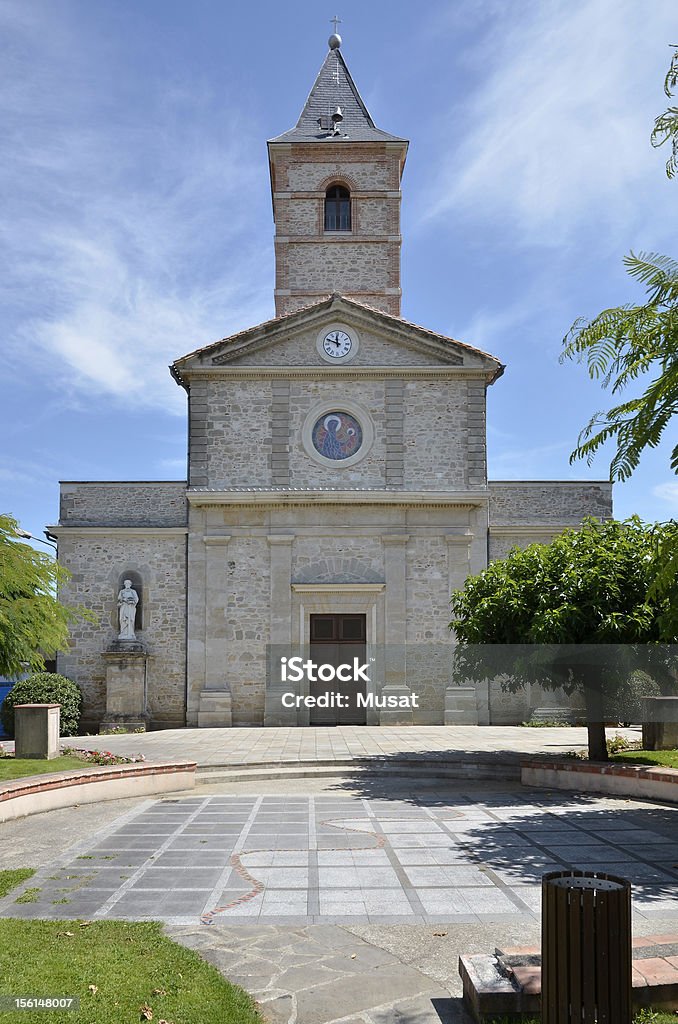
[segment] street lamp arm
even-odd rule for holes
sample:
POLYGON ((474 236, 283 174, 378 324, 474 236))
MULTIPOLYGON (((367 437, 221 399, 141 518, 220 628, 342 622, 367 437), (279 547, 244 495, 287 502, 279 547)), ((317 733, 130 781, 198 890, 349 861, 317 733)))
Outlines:
MULTIPOLYGON (((16 535, 22 539, 31 540, 44 544, 51 547, 56 551, 58 545, 51 540, 44 540, 33 535, 31 533, 20 528, 17 528, 16 535)), ((52 535, 46 534, 50 536, 52 535)))

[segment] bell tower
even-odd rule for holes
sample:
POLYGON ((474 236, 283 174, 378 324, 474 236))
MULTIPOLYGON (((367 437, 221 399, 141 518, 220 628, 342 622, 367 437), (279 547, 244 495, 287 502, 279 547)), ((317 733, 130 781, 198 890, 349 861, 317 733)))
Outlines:
POLYGON ((275 234, 275 308, 279 316, 318 302, 335 292, 399 317, 401 300, 400 263, 400 185, 407 152, 408 141, 377 129, 356 87, 341 53, 341 38, 335 33, 329 38, 329 50, 295 127, 268 142, 275 234))

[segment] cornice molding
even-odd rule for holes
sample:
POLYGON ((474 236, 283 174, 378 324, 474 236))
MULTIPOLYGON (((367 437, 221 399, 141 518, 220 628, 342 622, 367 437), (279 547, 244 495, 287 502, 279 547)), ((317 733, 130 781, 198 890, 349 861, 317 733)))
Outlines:
POLYGON ((71 526, 67 524, 60 524, 56 526, 49 526, 47 529, 58 537, 62 534, 74 535, 78 534, 87 535, 124 535, 128 536, 136 534, 144 536, 149 535, 180 536, 188 534, 188 527, 140 526, 71 526))
POLYGON ((521 524, 494 526, 490 522, 489 532, 491 536, 527 536, 537 534, 550 535, 560 533, 567 529, 579 529, 582 522, 576 523, 532 524, 521 524))
POLYGON ((290 378, 298 379, 337 378, 356 378, 371 379, 389 377, 403 378, 428 377, 448 379, 463 378, 468 379, 489 380, 491 373, 479 367, 466 367, 452 365, 421 367, 407 365, 391 366, 358 366, 347 364, 340 366, 236 366, 225 363, 219 366, 192 368, 183 372, 182 376, 188 380, 195 378, 213 380, 229 377, 245 379, 290 378))
POLYGON ((333 505, 360 505, 377 506, 381 505, 424 508, 454 508, 468 510, 487 505, 488 492, 426 492, 347 490, 310 491, 306 490, 292 491, 276 491, 272 490, 250 491, 192 491, 188 490, 187 495, 188 502, 195 507, 246 506, 311 507, 333 505))
POLYGON ((386 583, 310 583, 304 584, 292 583, 291 586, 292 591, 298 593, 329 593, 346 592, 379 593, 385 590, 386 583))

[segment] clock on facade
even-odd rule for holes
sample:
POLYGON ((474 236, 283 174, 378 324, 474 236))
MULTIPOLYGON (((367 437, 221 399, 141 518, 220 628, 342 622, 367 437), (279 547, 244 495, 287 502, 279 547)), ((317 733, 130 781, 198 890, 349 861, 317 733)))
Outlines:
POLYGON ((338 324, 325 326, 318 336, 317 343, 317 349, 321 357, 327 362, 335 363, 348 361, 355 356, 359 343, 357 333, 351 328, 338 324))

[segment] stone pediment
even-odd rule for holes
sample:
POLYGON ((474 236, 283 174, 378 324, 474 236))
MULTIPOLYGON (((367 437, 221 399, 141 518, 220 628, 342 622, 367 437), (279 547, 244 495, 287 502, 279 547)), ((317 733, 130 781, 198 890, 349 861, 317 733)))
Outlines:
POLYGON ((342 369, 346 372, 386 368, 394 370, 448 368, 480 372, 491 384, 504 370, 498 359, 476 348, 341 296, 335 295, 316 304, 264 323, 190 353, 173 363, 170 371, 180 385, 194 372, 254 370, 316 369, 333 372, 342 369), (351 359, 334 365, 323 358, 318 349, 318 340, 325 330, 345 324, 358 340, 357 352, 351 359))

